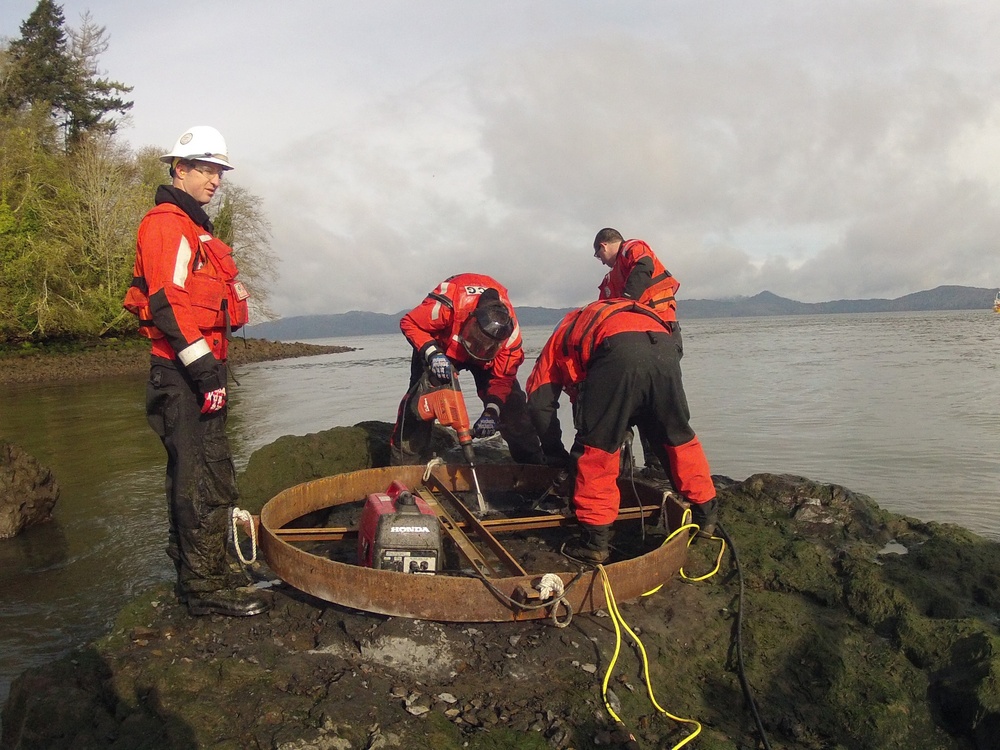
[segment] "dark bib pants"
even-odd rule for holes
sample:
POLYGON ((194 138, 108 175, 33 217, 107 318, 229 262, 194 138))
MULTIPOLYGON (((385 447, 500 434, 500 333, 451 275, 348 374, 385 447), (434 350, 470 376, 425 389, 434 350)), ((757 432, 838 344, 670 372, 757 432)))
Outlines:
POLYGON ((621 446, 630 427, 635 424, 669 468, 674 485, 684 497, 694 502, 704 502, 715 496, 707 459, 689 422, 690 413, 682 382, 680 363, 680 338, 667 332, 620 332, 605 338, 598 346, 588 363, 586 377, 580 388, 574 411, 576 438, 572 453, 576 460, 577 472, 574 500, 578 520, 583 524, 598 525, 612 523, 617 516, 620 500, 617 484, 621 446))
MULTIPOLYGON (((168 505, 169 534, 167 552, 177 568, 179 593, 211 592, 226 588, 227 561, 226 556, 231 511, 238 498, 235 469, 230 453, 226 430, 228 407, 211 414, 201 415, 203 396, 187 374, 169 361, 154 357, 147 386, 147 420, 167 451, 166 490, 168 505)), ((221 383, 226 383, 225 365, 219 364, 221 383)))

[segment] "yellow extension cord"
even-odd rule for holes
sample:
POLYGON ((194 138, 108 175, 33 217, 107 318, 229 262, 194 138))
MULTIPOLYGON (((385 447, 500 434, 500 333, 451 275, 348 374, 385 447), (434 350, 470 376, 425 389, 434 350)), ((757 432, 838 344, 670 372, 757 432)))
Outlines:
MULTIPOLYGON (((701 733, 702 727, 697 720, 678 717, 661 707, 656 701, 650 679, 648 658, 641 640, 625 621, 618 608, 610 582, 603 564, 596 568, 600 573, 608 611, 615 629, 616 640, 614 652, 602 682, 602 699, 606 709, 617 725, 625 727, 624 723, 609 703, 607 695, 608 685, 620 652, 622 640, 621 631, 625 630, 635 643, 641 655, 643 667, 643 673, 650 701, 659 712, 676 722, 695 726, 694 731, 671 749, 677 750, 690 742, 701 733)), ((697 577, 687 577, 682 567, 680 572, 683 579, 693 582, 703 581, 714 575, 720 570, 722 558, 726 547, 725 541, 714 535, 711 539, 720 541, 720 549, 714 569, 705 575, 697 577)), ((690 509, 686 509, 682 518, 682 525, 666 538, 664 545, 682 532, 700 529, 697 525, 690 522, 690 509)), ((662 584, 642 595, 648 597, 662 588, 662 584)), ((687 545, 692 543, 695 537, 691 536, 687 545)))

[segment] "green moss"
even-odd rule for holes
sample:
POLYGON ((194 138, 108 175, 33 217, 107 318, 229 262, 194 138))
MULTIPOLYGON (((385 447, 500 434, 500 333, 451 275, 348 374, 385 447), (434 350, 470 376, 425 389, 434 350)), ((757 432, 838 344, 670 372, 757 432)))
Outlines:
POLYGON ((367 431, 361 427, 336 427, 328 430, 303 436, 284 436, 253 453, 244 472, 239 476, 240 506, 256 515, 267 501, 286 488, 315 479, 372 467, 373 463, 367 431))
POLYGON ((910 539, 909 554, 893 559, 887 569, 895 582, 908 593, 929 617, 959 617, 972 612, 962 612, 960 601, 995 610, 1000 608, 1000 544, 981 538, 961 528, 947 525, 933 525, 933 533, 910 539))
POLYGON ((968 732, 970 727, 977 733, 996 736, 996 730, 1000 728, 1000 639, 993 633, 975 629, 975 624, 967 632, 951 641, 948 664, 936 672, 933 693, 940 707, 943 719, 953 731, 968 732))
POLYGON ((838 649, 842 656, 840 667, 825 696, 837 719, 839 739, 849 746, 888 748, 914 746, 932 746, 920 743, 941 733, 923 703, 929 685, 926 675, 898 653, 885 649, 882 643, 866 631, 848 630, 841 633, 843 637, 838 649))
POLYGON ((173 600, 173 589, 172 584, 162 583, 152 587, 127 603, 118 613, 110 633, 95 644, 98 649, 102 651, 113 652, 118 650, 130 641, 130 634, 134 628, 147 626, 159 620, 162 615, 153 604, 173 600))

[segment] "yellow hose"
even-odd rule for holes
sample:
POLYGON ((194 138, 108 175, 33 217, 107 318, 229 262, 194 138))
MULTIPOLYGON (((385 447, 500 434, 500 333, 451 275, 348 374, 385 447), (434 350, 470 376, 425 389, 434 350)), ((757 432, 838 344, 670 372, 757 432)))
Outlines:
POLYGON ((608 576, 603 565, 598 565, 597 569, 600 573, 608 611, 615 629, 616 638, 615 649, 602 683, 602 698, 607 711, 617 724, 624 726, 624 723, 611 706, 607 696, 608 684, 621 648, 621 632, 623 628, 634 641, 641 655, 644 677, 650 701, 659 712, 677 722, 695 726, 694 732, 686 737, 671 750, 677 750, 691 741, 700 734, 702 727, 698 721, 675 716, 660 706, 655 699, 650 679, 648 658, 642 642, 625 621, 618 608, 608 576))

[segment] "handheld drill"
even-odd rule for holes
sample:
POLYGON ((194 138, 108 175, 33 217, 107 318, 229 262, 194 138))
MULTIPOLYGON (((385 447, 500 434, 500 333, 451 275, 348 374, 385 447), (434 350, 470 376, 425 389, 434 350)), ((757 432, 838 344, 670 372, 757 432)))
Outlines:
POLYGON ((418 395, 416 411, 419 417, 427 422, 436 419, 442 426, 450 427, 456 431, 465 461, 469 464, 475 487, 480 514, 485 514, 487 507, 479 483, 475 467, 475 455, 472 443, 471 424, 456 373, 453 372, 450 382, 431 387, 418 395))

